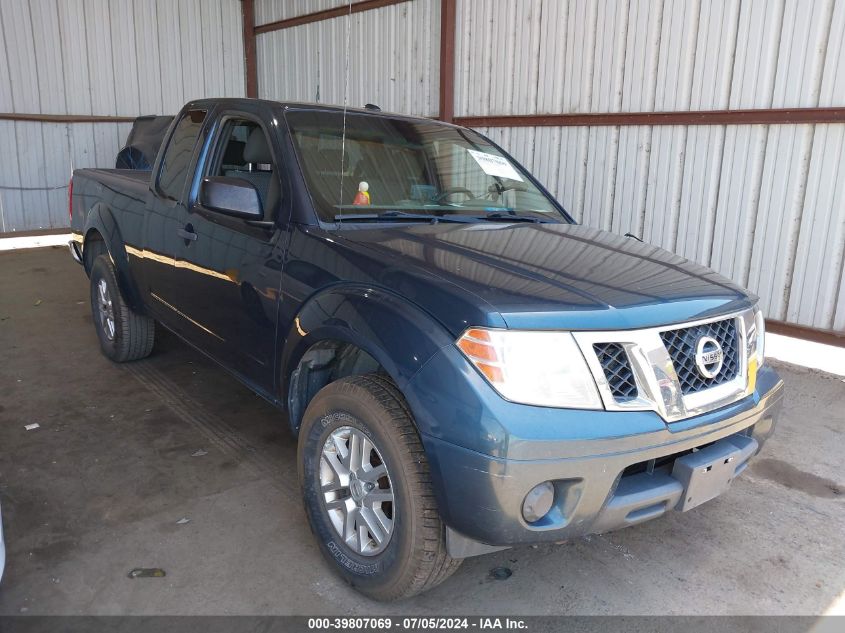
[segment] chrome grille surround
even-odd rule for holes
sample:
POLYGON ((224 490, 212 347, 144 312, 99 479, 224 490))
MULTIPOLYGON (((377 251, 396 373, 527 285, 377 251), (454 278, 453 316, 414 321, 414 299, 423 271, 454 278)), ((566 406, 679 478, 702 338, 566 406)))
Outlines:
POLYGON ((712 411, 742 399, 751 393, 755 381, 748 378, 748 333, 753 332, 754 322, 753 308, 741 312, 689 322, 639 330, 602 331, 585 331, 572 333, 580 348, 595 380, 605 408, 610 411, 656 411, 666 422, 674 422, 712 411), (714 385, 686 393, 662 334, 730 320, 734 321, 737 364, 734 376, 714 385), (593 346, 614 343, 621 345, 627 355, 637 388, 636 398, 617 399, 593 346))

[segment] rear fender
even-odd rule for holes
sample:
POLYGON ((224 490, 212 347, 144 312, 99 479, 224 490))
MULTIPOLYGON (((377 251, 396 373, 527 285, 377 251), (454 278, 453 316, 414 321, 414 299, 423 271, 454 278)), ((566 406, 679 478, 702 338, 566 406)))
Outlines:
MULTIPOLYGON (((99 233, 115 268, 118 285, 124 299, 132 310, 139 313, 146 312, 130 268, 125 244, 116 220, 110 208, 102 203, 97 203, 92 207, 87 216, 84 230, 83 255, 83 261, 87 261, 84 254, 99 233)), ((86 272, 91 273, 86 263, 86 272)))

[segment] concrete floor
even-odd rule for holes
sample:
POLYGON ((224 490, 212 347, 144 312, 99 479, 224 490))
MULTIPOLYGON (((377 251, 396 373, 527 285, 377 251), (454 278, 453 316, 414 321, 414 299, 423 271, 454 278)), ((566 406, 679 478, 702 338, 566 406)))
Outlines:
POLYGON ((135 364, 113 365, 100 354, 89 314, 87 278, 62 248, 0 253, 0 492, 9 558, 0 593, 0 614, 374 614, 378 613, 545 614, 820 614, 830 609, 845 592, 845 509, 842 466, 845 453, 845 385, 841 379, 780 364, 788 389, 785 413, 774 438, 729 493, 697 509, 609 535, 591 537, 556 546, 524 547, 466 561, 454 577, 430 593, 398 605, 380 605, 366 600, 339 582, 319 555, 298 498, 294 443, 286 432, 283 415, 177 339, 161 331, 153 357, 135 364), (128 571, 138 567, 164 569, 167 577, 129 579, 128 571), (489 570, 501 564, 513 569, 512 577, 503 581, 491 579, 489 570))

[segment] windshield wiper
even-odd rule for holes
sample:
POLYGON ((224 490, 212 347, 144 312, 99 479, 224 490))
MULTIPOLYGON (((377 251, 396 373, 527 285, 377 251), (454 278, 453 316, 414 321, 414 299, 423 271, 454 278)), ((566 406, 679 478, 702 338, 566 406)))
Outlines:
POLYGON ((334 216, 336 222, 341 222, 381 221, 385 222, 394 221, 426 221, 431 223, 446 222, 457 222, 461 223, 472 222, 472 218, 411 213, 395 210, 391 210, 377 214, 373 213, 367 214, 338 214, 334 216))
POLYGON ((488 221, 509 222, 519 222, 542 223, 548 223, 551 221, 532 216, 517 215, 505 214, 496 212, 481 216, 477 216, 477 219, 488 221))
POLYGON ((339 223, 348 222, 378 222, 409 221, 416 222, 423 221, 434 224, 441 222, 462 223, 473 223, 479 221, 484 221, 508 223, 548 223, 552 221, 532 216, 514 215, 498 212, 494 212, 479 216, 458 214, 438 215, 415 213, 409 213, 397 210, 390 210, 380 213, 362 213, 338 214, 334 216, 334 220, 339 223))

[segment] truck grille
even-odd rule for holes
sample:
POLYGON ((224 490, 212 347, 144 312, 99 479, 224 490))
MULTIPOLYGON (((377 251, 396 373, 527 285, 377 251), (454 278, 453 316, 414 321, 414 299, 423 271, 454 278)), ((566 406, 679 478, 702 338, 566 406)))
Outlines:
POLYGON ((604 408, 609 411, 655 411, 667 424, 716 410, 748 396, 753 392, 754 382, 748 376, 746 354, 749 332, 753 333, 756 317, 754 309, 749 308, 728 316, 713 317, 712 321, 693 321, 670 326, 610 331, 580 331, 572 332, 595 380, 604 408), (696 360, 698 347, 702 350, 697 365, 696 360), (721 358, 716 347, 721 347, 721 358))
POLYGON ((616 402, 625 402, 636 398, 638 394, 637 386, 627 353, 622 345, 618 343, 600 343, 592 346, 607 379, 610 390, 616 402))
POLYGON ((731 318, 686 328, 661 332, 660 336, 672 360, 684 395, 695 393, 734 379, 739 371, 740 361, 737 339, 736 319, 731 318), (712 378, 704 377, 698 370, 695 359, 696 345, 701 336, 710 336, 718 342, 723 352, 723 364, 718 374, 712 378))

